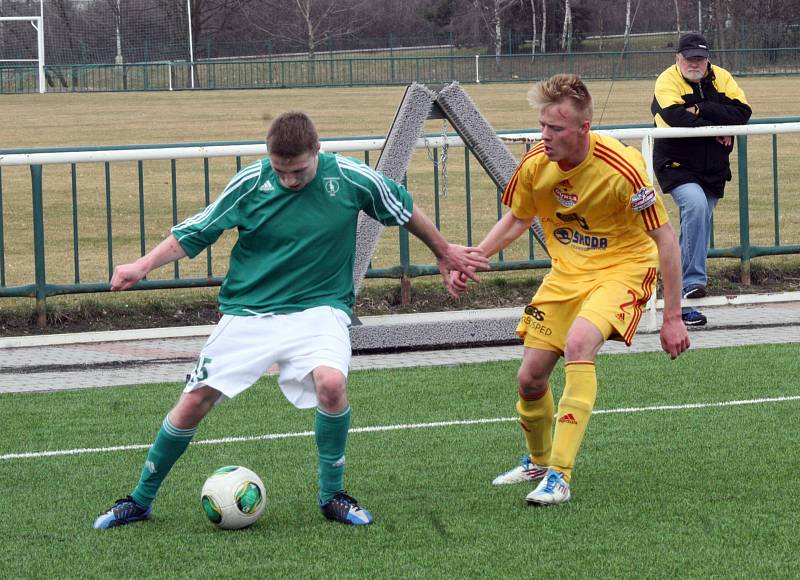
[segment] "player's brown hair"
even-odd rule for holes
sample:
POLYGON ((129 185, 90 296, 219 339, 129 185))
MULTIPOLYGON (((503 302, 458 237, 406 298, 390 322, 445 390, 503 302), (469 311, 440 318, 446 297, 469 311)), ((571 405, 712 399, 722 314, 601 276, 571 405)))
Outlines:
POLYGON ((319 137, 313 122, 304 112, 296 111, 289 111, 278 116, 271 124, 266 137, 266 141, 269 153, 281 157, 290 158, 317 151, 319 147, 319 137))
POLYGON ((557 74, 535 85, 528 93, 528 100, 531 106, 537 108, 542 108, 568 100, 572 102, 577 112, 586 120, 592 121, 593 107, 592 98, 588 89, 579 76, 572 74, 557 74))

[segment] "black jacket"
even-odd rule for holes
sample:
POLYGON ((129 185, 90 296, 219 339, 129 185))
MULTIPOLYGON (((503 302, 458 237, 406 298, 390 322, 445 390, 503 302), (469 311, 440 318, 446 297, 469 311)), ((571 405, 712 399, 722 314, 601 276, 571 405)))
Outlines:
MULTIPOLYGON (((683 77, 677 64, 668 68, 657 79, 651 109, 656 127, 697 127, 746 124, 752 113, 744 94, 728 71, 709 63, 707 74, 699 83, 690 82, 683 77), (686 106, 698 105, 698 114, 687 111, 686 106)), ((733 147, 726 147, 717 141, 717 137, 655 139, 654 147, 654 170, 662 191, 668 192, 680 185, 687 183, 699 183, 707 193, 721 198, 724 193, 725 182, 731 179, 729 156, 733 147)))

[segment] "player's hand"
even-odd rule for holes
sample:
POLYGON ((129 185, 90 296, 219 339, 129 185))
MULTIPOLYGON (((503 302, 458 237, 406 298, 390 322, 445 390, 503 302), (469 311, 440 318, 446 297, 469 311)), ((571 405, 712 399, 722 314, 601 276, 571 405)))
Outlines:
POLYGON ((690 345, 690 341, 687 330, 685 325, 680 317, 672 317, 664 320, 660 332, 660 337, 662 349, 670 355, 671 359, 675 359, 682 353, 689 349, 690 345))
MULTIPOLYGON (((467 289, 468 273, 463 272, 456 270, 449 270, 443 269, 440 262, 440 270, 446 290, 453 298, 459 298, 467 289)), ((473 270, 471 274, 472 279, 479 281, 473 270)))
POLYGON ((720 144, 726 147, 731 147, 733 143, 733 136, 717 136, 716 139, 720 144))
POLYGON ((109 288, 113 291, 127 290, 133 286, 144 277, 147 273, 146 269, 141 266, 136 262, 115 267, 109 288))
MULTIPOLYGON (((455 292, 455 296, 461 297, 467 290, 467 284, 468 278, 464 273, 456 271, 451 271, 449 278, 449 291, 451 290, 455 292)), ((454 292, 450 292, 452 296, 454 292)))
POLYGON ((448 271, 456 270, 463 273, 470 279, 476 282, 480 281, 475 270, 489 270, 489 261, 478 248, 473 247, 469 247, 453 244, 448 244, 448 248, 446 254, 439 259, 440 265, 444 265, 448 271))
POLYGON ((476 282, 480 282, 480 278, 476 275, 476 270, 485 270, 489 268, 488 260, 477 248, 461 246, 454 244, 448 244, 447 251, 436 260, 445 286, 451 296, 458 297, 466 288, 466 279, 470 279, 476 282), (454 272, 461 273, 465 278, 463 283, 459 282, 454 284, 454 278, 450 274, 454 272))

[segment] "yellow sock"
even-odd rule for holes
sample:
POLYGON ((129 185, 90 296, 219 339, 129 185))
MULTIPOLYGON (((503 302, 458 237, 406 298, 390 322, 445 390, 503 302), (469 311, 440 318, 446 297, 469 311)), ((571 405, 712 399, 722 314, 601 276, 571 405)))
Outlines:
POLYGON ((570 480, 576 457, 583 439, 592 411, 596 397, 597 387, 595 364, 589 361, 573 361, 565 364, 565 370, 566 380, 564 392, 559 402, 558 409, 558 417, 556 423, 550 463, 550 467, 562 472, 566 480, 570 480))
POLYGON ((552 424, 554 412, 554 402, 551 388, 549 384, 546 393, 538 399, 532 400, 525 400, 520 396, 516 406, 525 438, 527 447, 533 462, 537 464, 545 466, 549 465, 552 445, 552 424))

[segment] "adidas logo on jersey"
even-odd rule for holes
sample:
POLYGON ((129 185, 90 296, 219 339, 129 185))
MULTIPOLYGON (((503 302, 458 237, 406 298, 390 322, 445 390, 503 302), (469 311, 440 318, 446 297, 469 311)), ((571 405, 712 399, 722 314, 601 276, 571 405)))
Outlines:
POLYGON ((266 181, 259 189, 261 191, 268 193, 274 191, 274 187, 270 181, 266 181))

